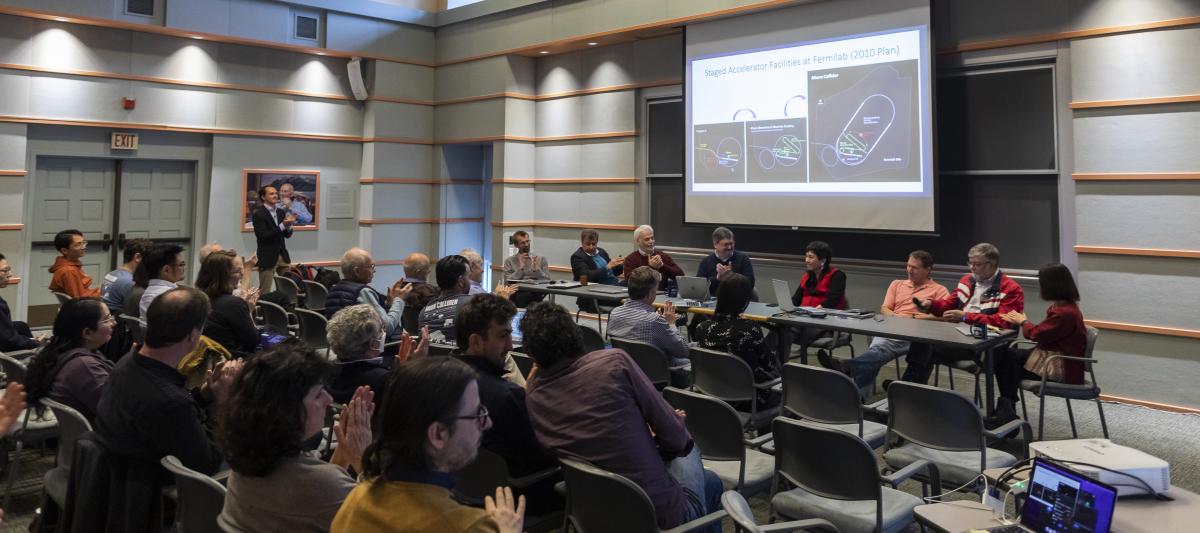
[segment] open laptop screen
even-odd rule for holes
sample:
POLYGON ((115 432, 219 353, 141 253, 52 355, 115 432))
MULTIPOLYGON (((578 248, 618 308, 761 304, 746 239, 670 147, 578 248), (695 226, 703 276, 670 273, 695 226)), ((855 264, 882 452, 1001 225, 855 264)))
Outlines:
POLYGON ((522 340, 522 333, 520 327, 520 323, 526 312, 526 309, 518 309, 511 322, 511 326, 512 330, 511 337, 514 344, 519 344, 522 340))
POLYGON ((1036 459, 1029 486, 1027 498, 1022 510, 1021 525, 1033 531, 1043 533, 1109 533, 1118 491, 1112 487, 1045 460, 1036 459))

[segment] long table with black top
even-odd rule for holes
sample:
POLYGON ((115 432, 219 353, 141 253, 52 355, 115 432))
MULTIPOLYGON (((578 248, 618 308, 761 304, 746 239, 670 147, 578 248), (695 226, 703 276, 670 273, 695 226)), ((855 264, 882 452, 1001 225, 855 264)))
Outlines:
MULTIPOLYGON (((764 323, 776 331, 786 327, 804 327, 852 333, 875 337, 882 337, 946 347, 966 349, 974 353, 981 362, 986 376, 986 395, 988 415, 992 414, 995 392, 993 354, 995 348, 1016 338, 1016 330, 1005 330, 999 334, 989 334, 985 340, 962 334, 956 327, 958 323, 893 316, 876 315, 869 318, 846 318, 830 315, 823 318, 815 318, 782 312, 777 305, 751 302, 741 317, 764 323)), ((709 304, 698 307, 680 306, 681 299, 660 296, 655 305, 662 305, 668 300, 675 302, 678 309, 709 316, 716 311, 709 304)), ((777 334, 776 338, 781 340, 777 350, 782 362, 786 362, 791 347, 782 345, 787 341, 787 336, 777 334)), ((807 365, 807 346, 802 346, 801 362, 807 365)))
POLYGON ((596 289, 602 287, 625 288, 613 285, 595 284, 567 288, 558 283, 539 284, 529 283, 516 283, 518 291, 522 291, 540 294, 546 294, 550 296, 550 301, 554 301, 555 296, 567 296, 577 298, 586 298, 595 299, 598 303, 608 305, 620 305, 622 301, 629 298, 627 290, 622 290, 618 292, 605 292, 596 289))

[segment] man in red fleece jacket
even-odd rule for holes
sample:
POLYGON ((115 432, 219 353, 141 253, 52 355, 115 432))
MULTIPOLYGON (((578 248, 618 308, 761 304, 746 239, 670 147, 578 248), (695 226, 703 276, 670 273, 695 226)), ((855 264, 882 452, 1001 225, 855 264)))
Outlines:
POLYGON ((91 287, 92 279, 84 273, 80 259, 86 254, 87 241, 79 230, 75 229, 62 230, 55 236, 54 243, 55 247, 61 254, 49 270, 52 275, 52 280, 48 287, 50 291, 64 293, 73 298, 98 298, 102 295, 100 289, 91 287))

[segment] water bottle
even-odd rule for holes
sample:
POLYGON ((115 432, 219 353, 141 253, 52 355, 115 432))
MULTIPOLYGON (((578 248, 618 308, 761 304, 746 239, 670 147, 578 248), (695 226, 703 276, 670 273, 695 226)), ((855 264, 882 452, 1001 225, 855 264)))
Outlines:
POLYGON ((678 289, 676 279, 670 278, 667 283, 667 297, 674 298, 678 296, 678 289))

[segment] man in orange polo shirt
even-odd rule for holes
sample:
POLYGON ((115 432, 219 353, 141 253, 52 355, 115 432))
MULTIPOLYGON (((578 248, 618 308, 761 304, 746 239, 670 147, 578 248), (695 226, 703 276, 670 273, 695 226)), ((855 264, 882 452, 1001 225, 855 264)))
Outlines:
POLYGON ((63 293, 68 295, 72 298, 98 298, 102 295, 100 289, 91 287, 92 279, 84 273, 80 259, 86 254, 87 242, 81 232, 75 228, 61 231, 55 236, 54 243, 55 247, 61 254, 49 270, 52 275, 52 280, 48 287, 50 291, 63 293))
MULTIPOLYGON (((945 287, 933 281, 930 277, 933 265, 932 256, 927 252, 918 250, 911 253, 906 264, 907 279, 893 281, 889 287, 880 310, 880 314, 917 319, 941 319, 920 311, 913 302, 914 297, 922 301, 944 299, 950 294, 945 287)), ((860 388, 870 387, 876 378, 880 368, 891 361, 908 354, 913 347, 909 341, 876 337, 866 352, 854 359, 840 360, 834 359, 827 350, 818 350, 818 359, 823 366, 843 372, 852 377, 860 388)))

